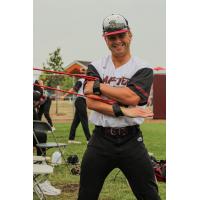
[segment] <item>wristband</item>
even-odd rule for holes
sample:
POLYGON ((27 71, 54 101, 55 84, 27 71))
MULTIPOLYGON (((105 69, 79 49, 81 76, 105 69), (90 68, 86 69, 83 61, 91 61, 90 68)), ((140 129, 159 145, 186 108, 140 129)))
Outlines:
POLYGON ((93 94, 97 95, 101 95, 100 86, 100 81, 99 80, 95 80, 94 82, 93 89, 93 94))
POLYGON ((120 107, 117 103, 116 103, 112 105, 113 111, 116 117, 123 116, 124 116, 124 115, 120 107))

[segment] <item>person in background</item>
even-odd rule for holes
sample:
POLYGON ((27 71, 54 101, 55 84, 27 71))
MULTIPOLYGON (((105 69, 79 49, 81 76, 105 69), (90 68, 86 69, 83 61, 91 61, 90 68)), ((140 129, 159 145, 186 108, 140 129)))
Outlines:
POLYGON ((37 112, 37 108, 38 108, 41 95, 41 93, 37 90, 33 90, 33 120, 39 120, 37 112))
MULTIPOLYGON (((79 96, 77 96, 74 103, 75 107, 75 112, 72 124, 70 130, 68 143, 80 144, 81 142, 75 140, 76 130, 78 126, 81 123, 87 141, 88 142, 91 136, 90 133, 88 122, 87 107, 85 97, 79 96)), ((69 92, 76 92, 79 94, 83 95, 83 91, 84 79, 79 79, 74 86, 74 87, 69 90, 69 92)), ((63 97, 63 98, 70 94, 68 93, 66 93, 63 97)))
MULTIPOLYGON (((36 148, 37 152, 37 156, 41 156, 41 155, 45 156, 46 154, 46 150, 45 148, 41 148, 37 147, 37 143, 39 142, 40 143, 46 143, 47 141, 47 135, 45 134, 41 134, 38 132, 36 133, 34 133, 33 138, 33 146, 36 148)), ((33 95, 33 120, 39 120, 38 114, 37 110, 39 105, 40 105, 40 100, 42 96, 41 92, 42 90, 36 86, 34 86, 33 95)), ((35 84, 39 84, 38 81, 35 81, 35 84)))
MULTIPOLYGON (((44 113, 44 115, 47 121, 50 125, 52 127, 52 131, 55 131, 55 127, 53 125, 52 120, 50 115, 51 99, 48 95, 47 91, 45 90, 44 89, 44 88, 38 86, 35 88, 40 91, 42 95, 40 99, 40 103, 38 109, 38 116, 39 120, 41 120, 44 113)), ((43 86, 43 82, 42 80, 38 80, 38 84, 41 86, 43 86)))

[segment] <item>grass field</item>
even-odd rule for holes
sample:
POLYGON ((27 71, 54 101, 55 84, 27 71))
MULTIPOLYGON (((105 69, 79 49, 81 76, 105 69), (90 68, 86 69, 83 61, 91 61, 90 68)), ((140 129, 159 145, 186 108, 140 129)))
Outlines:
MULTIPOLYGON (((47 178, 50 180, 51 184, 58 188, 62 189, 61 195, 53 197, 54 196, 48 196, 47 199, 50 200, 76 200, 78 191, 79 183, 79 176, 71 175, 66 165, 61 165, 54 167, 54 173, 47 178)), ((144 123, 141 127, 143 134, 144 138, 144 142, 149 152, 153 153, 157 159, 166 159, 166 151, 165 147, 166 137, 166 125, 164 121, 160 123, 144 123)), ((128 185, 124 176, 121 172, 116 176, 119 170, 115 169, 110 173, 105 182, 99 198, 101 200, 135 200, 136 198, 134 197, 130 188, 128 185)), ((82 141, 82 144, 69 144, 65 151, 65 156, 73 154, 77 154, 80 161, 86 148, 86 142, 85 137, 82 131, 82 127, 80 125, 77 130, 76 139, 82 141)), ((70 124, 59 123, 55 125, 56 129, 55 134, 59 142, 67 142, 68 134, 69 134, 70 124)), ((166 187, 165 183, 158 183, 160 195, 162 200, 166 200, 166 187)), ((47 151, 47 155, 51 156, 55 149, 51 149, 47 151)), ((48 140, 52 142, 52 138, 50 135, 48 140)), ((93 125, 90 125, 90 130, 93 130, 93 125)), ((34 200, 37 200, 36 196, 34 194, 34 200)))

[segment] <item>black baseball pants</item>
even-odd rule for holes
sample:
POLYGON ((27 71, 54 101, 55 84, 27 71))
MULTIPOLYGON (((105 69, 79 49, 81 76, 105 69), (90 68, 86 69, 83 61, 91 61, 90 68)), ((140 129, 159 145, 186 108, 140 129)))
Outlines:
POLYGON ((116 138, 102 133, 101 128, 96 127, 94 131, 82 160, 81 167, 80 186, 78 200, 97 200, 105 180, 109 173, 115 168, 119 168, 125 175, 134 194, 138 200, 161 200, 158 194, 158 190, 152 165, 147 151, 142 140, 141 132, 138 126, 133 126, 132 130, 130 130, 128 135, 121 137, 116 138))
POLYGON ((85 99, 81 97, 77 97, 77 99, 75 101, 75 113, 73 121, 71 127, 69 136, 69 140, 74 140, 75 138, 75 136, 76 130, 80 122, 81 122, 86 139, 89 140, 91 136, 90 133, 90 131, 88 125, 88 121, 87 110, 86 101, 85 99))
POLYGON ((37 132, 36 134, 35 132, 35 138, 33 135, 33 146, 36 147, 37 152, 37 156, 41 156, 41 155, 45 156, 46 154, 46 148, 43 148, 37 147, 37 141, 38 140, 39 143, 46 143, 47 141, 47 134, 37 132), (35 139, 37 138, 37 140, 35 139))

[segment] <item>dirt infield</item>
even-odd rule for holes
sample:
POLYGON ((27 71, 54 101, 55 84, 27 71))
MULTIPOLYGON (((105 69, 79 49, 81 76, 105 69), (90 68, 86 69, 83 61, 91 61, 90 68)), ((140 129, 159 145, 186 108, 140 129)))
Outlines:
MULTIPOLYGON (((73 102, 68 101, 64 101, 60 100, 58 101, 52 101, 51 109, 50 110, 50 114, 54 123, 61 123, 72 122, 74 114, 75 111, 73 102)), ((147 119, 146 118, 145 123, 165 123, 166 121, 167 120, 157 119, 147 119)), ((88 115, 90 112, 90 110, 88 110, 88 115)))

